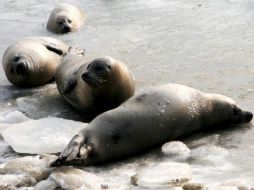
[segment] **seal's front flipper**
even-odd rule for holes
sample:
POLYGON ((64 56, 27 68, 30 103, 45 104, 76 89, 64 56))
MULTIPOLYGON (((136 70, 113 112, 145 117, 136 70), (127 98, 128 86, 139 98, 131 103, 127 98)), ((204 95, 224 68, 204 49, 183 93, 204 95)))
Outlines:
POLYGON ((52 43, 48 44, 44 44, 44 45, 48 50, 53 52, 61 56, 65 55, 64 54, 64 51, 58 47, 56 47, 58 46, 52 43))

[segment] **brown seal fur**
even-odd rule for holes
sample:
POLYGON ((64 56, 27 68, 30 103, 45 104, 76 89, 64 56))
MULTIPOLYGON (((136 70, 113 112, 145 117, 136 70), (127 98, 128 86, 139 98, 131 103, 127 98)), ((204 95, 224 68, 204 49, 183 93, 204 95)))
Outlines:
POLYGON ((50 31, 55 33, 60 34, 71 32, 78 30, 83 23, 86 17, 84 13, 76 7, 72 5, 68 4, 59 4, 59 5, 55 7, 51 13, 47 23, 47 27, 50 31))
POLYGON ((56 81, 58 90, 66 102, 79 111, 84 113, 85 115, 93 117, 103 112, 114 108, 118 106, 134 94, 135 88, 135 81, 132 73, 128 70, 127 66, 120 61, 111 57, 107 56, 98 57, 89 59, 88 60, 83 57, 76 55, 72 53, 68 53, 64 59, 61 65, 57 68, 56 75, 56 81))
POLYGON ((7 79, 13 84, 20 87, 30 87, 39 86, 44 84, 48 82, 54 78, 56 68, 61 62, 61 60, 66 53, 68 52, 69 46, 59 40, 53 38, 47 37, 31 37, 23 39, 8 47, 4 53, 2 61, 3 68, 5 72, 7 79))

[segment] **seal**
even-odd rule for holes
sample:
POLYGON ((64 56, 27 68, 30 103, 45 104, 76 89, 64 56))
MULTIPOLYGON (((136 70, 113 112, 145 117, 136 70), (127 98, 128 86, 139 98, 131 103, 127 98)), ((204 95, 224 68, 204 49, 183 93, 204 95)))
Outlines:
POLYGON ((72 5, 68 4, 59 4, 53 9, 48 20, 47 25, 48 30, 55 33, 60 34, 76 31, 84 22, 86 17, 83 11, 80 10, 76 7, 72 5))
POLYGON ((42 85, 48 82, 54 78, 55 72, 58 65, 60 64, 63 57, 68 51, 69 47, 64 43, 56 39, 48 37, 32 37, 23 39, 12 45, 8 47, 4 53, 2 61, 3 68, 7 78, 11 83, 19 87, 33 87, 42 85))
POLYGON ((118 106, 134 94, 135 88, 135 80, 133 75, 124 63, 118 60, 108 56, 104 56, 88 59, 69 52, 64 58, 61 65, 57 68, 56 75, 56 81, 58 90, 64 100, 77 110, 83 113, 89 118, 89 117, 93 118, 99 114, 110 109, 116 108, 118 106))
POLYGON ((210 130, 217 129, 229 124, 240 124, 250 122, 253 116, 252 112, 244 111, 237 106, 233 100, 225 96, 214 94, 208 94, 189 87, 177 84, 167 84, 162 86, 152 87, 139 92, 117 108, 106 112, 97 117, 85 128, 76 135, 72 139, 67 147, 51 166, 68 165, 78 165, 82 164, 87 165, 102 163, 117 158, 122 158, 145 151, 162 144, 170 140, 174 140, 183 136, 203 130, 210 130))

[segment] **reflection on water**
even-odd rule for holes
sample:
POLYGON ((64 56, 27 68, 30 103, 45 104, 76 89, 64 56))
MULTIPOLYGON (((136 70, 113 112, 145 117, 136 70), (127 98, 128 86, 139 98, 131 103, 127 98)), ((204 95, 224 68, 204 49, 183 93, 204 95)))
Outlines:
MULTIPOLYGON (((224 94, 233 98, 243 107, 254 112, 254 66, 253 62, 254 58, 254 10, 253 2, 249 0, 236 1, 230 0, 197 1, 174 0, 136 0, 132 1, 114 0, 98 0, 88 1, 68 0, 87 12, 88 17, 84 26, 77 32, 65 35, 52 34, 45 29, 48 16, 53 7, 60 0, 31 0, 25 1, 1 0, 0 5, 0 21, 1 25, 0 46, 0 57, 8 46, 21 38, 29 36, 50 36, 58 38, 71 45, 78 45, 86 49, 88 57, 100 55, 110 55, 124 61, 136 76, 138 89, 145 86, 161 84, 168 82, 174 82, 189 85, 204 91, 224 94)), ((221 155, 220 147, 227 152, 227 156, 221 158, 225 163, 224 168, 216 167, 212 168, 204 163, 191 162, 194 174, 194 179, 199 180, 209 179, 213 181, 230 178, 254 176, 254 168, 252 163, 254 155, 254 129, 250 127, 244 127, 236 129, 220 132, 194 138, 187 143, 195 149, 209 145, 215 145, 218 149, 212 149, 221 155)), ((67 106, 63 105, 57 94, 54 84, 39 88, 22 90, 12 87, 6 79, 2 69, 0 69, 0 113, 6 113, 17 108, 33 118, 41 118, 49 115, 70 118, 75 118, 76 113, 67 106)), ((129 184, 128 176, 145 163, 154 163, 173 158, 167 157, 162 159, 157 153, 150 153, 143 156, 108 166, 87 168, 104 177, 106 182, 114 184, 129 184)), ((1 162, 12 153, 1 144, 0 151, 1 162)), ((201 154, 207 156, 209 148, 203 148, 201 154)), ((216 162, 217 156, 211 158, 212 162, 216 162)), ((182 160, 188 163, 190 159, 182 160)))

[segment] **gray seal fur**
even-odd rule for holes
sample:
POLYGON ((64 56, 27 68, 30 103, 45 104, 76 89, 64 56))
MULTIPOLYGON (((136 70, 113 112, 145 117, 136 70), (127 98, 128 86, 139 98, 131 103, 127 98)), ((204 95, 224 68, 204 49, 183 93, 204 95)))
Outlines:
POLYGON ((238 124, 250 122, 253 116, 251 112, 245 111, 239 108, 233 100, 223 95, 205 93, 189 87, 177 84, 167 84, 161 86, 148 88, 148 89, 141 91, 117 108, 102 114, 97 117, 85 128, 76 135, 73 138, 67 147, 52 165, 53 166, 76 164, 79 165, 87 165, 101 163, 118 158, 122 158, 145 151, 162 144, 170 140, 174 140, 180 137, 203 130, 211 130, 221 128, 229 124, 238 124))

